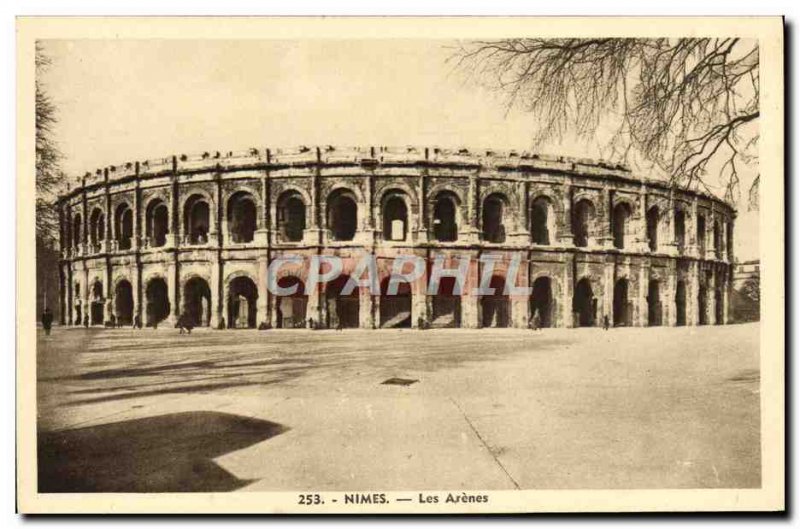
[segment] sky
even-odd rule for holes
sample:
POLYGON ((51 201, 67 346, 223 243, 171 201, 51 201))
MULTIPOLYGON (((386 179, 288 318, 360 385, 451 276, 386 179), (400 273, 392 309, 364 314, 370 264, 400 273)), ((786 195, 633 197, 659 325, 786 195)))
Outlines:
MULTIPOLYGON (((43 47, 53 62, 42 79, 58 110, 56 138, 64 156, 63 169, 72 176, 106 166, 171 155, 304 145, 431 146, 530 150, 535 117, 518 109, 508 109, 502 96, 477 86, 449 60, 456 42, 437 40, 319 40, 286 41, 270 40, 86 40, 46 41, 43 47)), ((757 213, 748 212, 744 203, 739 205, 735 244, 739 260, 757 258, 757 213)), ((580 157, 600 158, 599 146, 583 144, 569 138, 537 148, 537 152, 580 157)))

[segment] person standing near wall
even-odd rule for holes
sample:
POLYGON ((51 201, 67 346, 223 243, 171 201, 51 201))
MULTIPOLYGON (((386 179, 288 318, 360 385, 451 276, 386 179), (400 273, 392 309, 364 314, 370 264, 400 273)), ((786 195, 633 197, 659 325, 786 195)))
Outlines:
POLYGON ((45 308, 41 317, 41 321, 46 335, 50 335, 52 325, 53 317, 52 313, 49 308, 45 308))

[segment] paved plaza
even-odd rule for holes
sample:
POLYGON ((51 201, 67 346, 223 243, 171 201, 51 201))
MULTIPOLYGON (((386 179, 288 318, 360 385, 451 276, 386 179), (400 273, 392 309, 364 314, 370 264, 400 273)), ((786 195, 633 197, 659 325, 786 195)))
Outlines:
POLYGON ((713 327, 519 330, 514 329, 283 331, 215 331, 200 329, 183 336, 174 329, 55 329, 49 337, 38 331, 39 478, 41 491, 97 491, 364 490, 754 487, 760 486, 758 324, 713 327), (382 384, 392 377, 414 382, 409 385, 382 384))

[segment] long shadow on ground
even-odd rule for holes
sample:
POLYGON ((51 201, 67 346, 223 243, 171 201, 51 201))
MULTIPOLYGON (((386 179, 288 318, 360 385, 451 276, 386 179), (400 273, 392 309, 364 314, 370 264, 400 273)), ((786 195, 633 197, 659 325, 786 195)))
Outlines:
POLYGON ((280 424, 231 414, 212 412, 185 412, 69 430, 39 433, 38 450, 38 492, 218 492, 237 490, 252 481, 239 479, 215 463, 212 458, 247 447, 285 432, 288 428, 280 424))

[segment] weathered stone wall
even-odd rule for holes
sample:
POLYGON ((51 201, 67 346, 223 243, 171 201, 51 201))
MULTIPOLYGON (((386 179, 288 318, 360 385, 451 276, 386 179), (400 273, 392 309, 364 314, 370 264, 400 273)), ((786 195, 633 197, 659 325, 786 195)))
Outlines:
MULTIPOLYGON (((98 324, 120 318, 119 307, 132 302, 132 315, 147 323, 148 284, 162 279, 169 299, 168 325, 187 308, 186 283, 199 277, 210 290, 208 325, 219 327, 230 313, 231 289, 237 278, 247 277, 256 288, 255 321, 266 326, 279 326, 279 298, 267 290, 269 266, 278 257, 331 255, 344 258, 346 274, 365 251, 377 255, 380 281, 390 276, 393 257, 413 254, 433 263, 437 255, 472 257, 468 288, 477 287, 484 264, 480 256, 498 254, 495 273, 521 287, 532 286, 538 278, 549 278, 553 326, 570 327, 581 323, 574 301, 576 285, 586 277, 591 285, 592 325, 602 325, 604 317, 627 325, 727 323, 731 298, 732 232, 735 213, 727 203, 699 193, 671 188, 663 182, 635 178, 623 167, 587 161, 533 156, 512 152, 474 152, 408 148, 253 150, 243 153, 206 153, 197 157, 180 156, 125 164, 88 173, 58 201, 61 224, 61 313, 64 324, 98 324), (329 196, 344 192, 356 202, 356 231, 352 240, 335 241, 329 223, 329 196), (298 196, 306 210, 302 239, 290 242, 281 236, 279 202, 288 193, 298 196), (232 234, 236 197, 248 196, 256 208, 252 241, 238 242, 232 234), (399 196, 407 213, 404 240, 391 240, 383 230, 386 202, 399 196), (453 241, 437 240, 435 230, 437 200, 444 195, 454 204, 457 235, 453 241), (187 232, 189 201, 200 200, 209 206, 209 223, 198 238, 187 232), (491 242, 486 232, 486 205, 491 199, 500 204, 502 242, 491 242), (157 203, 166 206, 168 219, 164 244, 157 244, 150 212, 157 203), (547 244, 534 243, 534 202, 547 209, 547 244), (586 246, 575 245, 576 209, 585 207, 588 201, 586 246), (678 213, 684 217, 685 237, 681 245, 675 230, 678 213), (506 277, 512 260, 520 262, 514 278, 506 277), (114 297, 129 287, 130 301, 119 302, 114 297), (657 220, 653 230, 648 231, 647 214, 652 211, 657 220), (657 291, 658 302, 648 300, 657 291)), ((426 292, 431 267, 411 287, 411 325, 431 323, 433 299, 426 292)), ((529 295, 509 295, 507 325, 527 328, 531 323, 536 302, 529 295)), ((380 325, 381 298, 363 288, 358 291, 358 323, 372 329, 380 325)), ((484 326, 484 299, 468 293, 461 296, 459 320, 462 327, 484 326)), ((324 325, 330 322, 324 284, 304 300, 307 316, 324 325)), ((278 277, 294 276, 307 285, 307 269, 298 263, 280 267, 278 277)))

